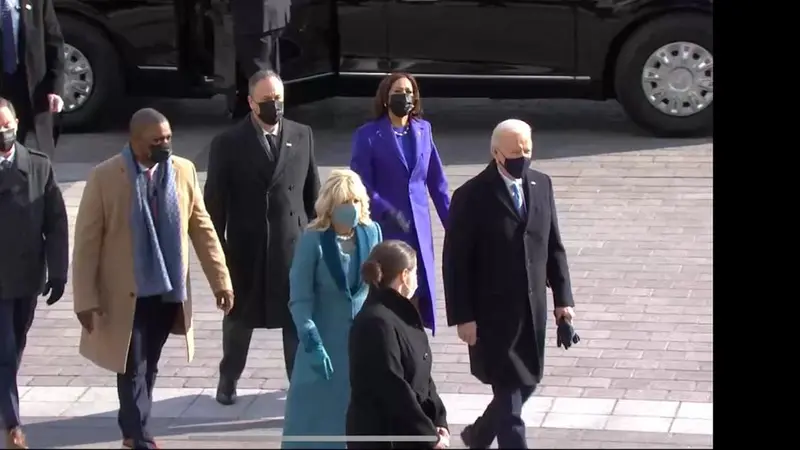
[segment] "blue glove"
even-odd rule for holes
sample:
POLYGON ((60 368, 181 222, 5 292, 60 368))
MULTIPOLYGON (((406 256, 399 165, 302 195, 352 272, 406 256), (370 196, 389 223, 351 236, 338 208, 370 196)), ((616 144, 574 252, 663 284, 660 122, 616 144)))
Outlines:
POLYGON ((317 329, 313 328, 308 331, 305 337, 304 347, 306 352, 309 353, 312 369, 326 380, 331 380, 333 372, 332 362, 323 345, 317 329))
POLYGON ((318 346, 311 350, 311 364, 314 371, 326 380, 331 380, 333 373, 333 369, 331 360, 323 346, 318 346))

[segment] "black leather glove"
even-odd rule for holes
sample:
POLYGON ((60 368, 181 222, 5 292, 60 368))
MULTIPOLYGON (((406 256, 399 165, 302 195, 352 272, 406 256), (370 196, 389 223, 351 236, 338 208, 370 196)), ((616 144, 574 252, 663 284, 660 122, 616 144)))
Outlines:
POLYGON ((404 233, 408 233, 410 230, 410 223, 401 211, 394 209, 396 210, 391 210, 387 212, 388 217, 390 217, 404 233))
POLYGON ((563 346, 567 351, 572 345, 579 343, 580 341, 580 337, 575 331, 571 323, 567 322, 562 316, 557 323, 557 345, 559 348, 563 346))
POLYGON ((42 292, 42 296, 47 296, 49 293, 49 297, 46 302, 48 306, 52 305, 59 301, 63 296, 65 289, 66 281, 57 279, 52 279, 47 281, 42 292))

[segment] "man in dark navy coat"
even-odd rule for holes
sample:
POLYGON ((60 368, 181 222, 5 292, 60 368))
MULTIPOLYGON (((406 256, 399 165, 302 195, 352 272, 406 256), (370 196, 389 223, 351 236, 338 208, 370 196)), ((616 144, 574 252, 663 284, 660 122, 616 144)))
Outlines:
POLYGON ((68 219, 62 194, 56 180, 50 160, 42 153, 28 149, 16 140, 18 121, 13 105, 6 99, 0 97, 0 421, 5 428, 6 449, 27 448, 25 437, 21 429, 17 383, 17 374, 26 344, 26 336, 32 324, 39 294, 50 295, 47 304, 52 305, 62 297, 66 282, 69 262, 68 219))
POLYGON ((58 127, 54 127, 55 114, 60 113, 64 105, 61 95, 64 87, 64 41, 54 9, 52 0, 0 0, 0 56, 0 95, 14 103, 19 121, 17 140, 24 145, 28 131, 34 131, 38 149, 52 158, 58 138, 58 127))
POLYGON ((442 262, 448 324, 457 326, 459 338, 469 345, 471 371, 481 382, 491 385, 494 397, 481 417, 463 430, 462 439, 469 448, 488 448, 496 437, 500 448, 526 448, 525 425, 521 417, 522 406, 533 392, 543 376, 546 323, 548 314, 546 289, 548 281, 553 293, 556 319, 572 320, 574 307, 566 254, 559 232, 551 178, 531 168, 532 139, 530 125, 513 118, 500 123, 493 132, 491 150, 494 159, 482 172, 455 191, 452 198, 449 225, 445 234, 442 262))

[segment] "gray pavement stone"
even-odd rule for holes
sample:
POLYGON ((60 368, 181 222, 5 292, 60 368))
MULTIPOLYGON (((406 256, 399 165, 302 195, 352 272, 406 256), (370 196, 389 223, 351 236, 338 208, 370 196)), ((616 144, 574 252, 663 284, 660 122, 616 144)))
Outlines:
MULTIPOLYGON (((516 117, 529 121, 535 128, 535 165, 553 178, 563 238, 568 249, 578 317, 576 323, 583 342, 568 351, 556 349, 554 329, 549 329, 545 379, 536 394, 545 396, 709 403, 713 401, 712 236, 713 149, 710 140, 670 140, 643 136, 629 124, 615 104, 568 101, 519 102, 474 100, 450 101, 429 100, 425 105, 452 190, 479 171, 489 159, 488 142, 492 127, 503 118, 516 117)), ((77 356, 79 327, 72 315, 70 287, 62 301, 51 307, 40 305, 30 336, 19 382, 29 386, 114 386, 113 377, 77 356)), ((163 355, 159 387, 214 388, 221 349, 221 322, 196 259, 192 271, 195 301, 196 359, 187 365, 182 344, 176 338, 169 341, 163 355)), ((291 110, 290 117, 313 126, 323 178, 332 168, 347 165, 352 131, 367 117, 369 101, 337 99, 291 110)), ((93 164, 118 152, 125 141, 124 131, 65 136, 54 160, 73 222, 87 172, 93 164)), ((194 159, 200 171, 205 171, 207 145, 211 137, 226 127, 214 102, 184 104, 168 102, 158 107, 174 119, 176 153, 194 159)), ((443 326, 431 342, 436 356, 434 375, 441 393, 490 393, 469 375, 467 350, 452 330, 443 326)), ((256 389, 285 389, 280 333, 259 329, 254 336, 249 360, 240 387, 256 389)), ((433 224, 438 256, 443 236, 441 225, 433 224)), ((443 295, 439 284, 439 324, 445 324, 443 295)), ((641 427, 658 428, 654 422, 641 427)))
MULTIPOLYGON (((521 416, 528 427, 664 432, 711 435, 713 431, 713 404, 669 401, 621 400, 606 398, 586 398, 534 396, 523 407, 521 416)), ((232 406, 221 406, 214 400, 215 389, 155 387, 153 417, 187 420, 281 420, 284 414, 286 394, 285 390, 240 389, 237 403, 232 406)), ((20 409, 22 417, 33 418, 44 416, 98 418, 116 417, 118 409, 116 387, 65 387, 27 386, 20 390, 20 409)), ((448 412, 447 420, 450 426, 471 424, 481 415, 493 397, 487 394, 441 393, 441 397, 448 412)))
MULTIPOLYGON (((201 448, 205 449, 240 448, 248 449, 263 448, 280 448, 281 421, 234 421, 172 420, 156 419, 153 423, 161 448, 201 448)), ((713 448, 712 436, 648 432, 624 432, 601 430, 552 429, 547 428, 527 428, 528 447, 535 449, 582 448, 713 448)), ((116 427, 115 418, 41 418, 26 427, 31 448, 85 449, 90 448, 119 448, 120 441, 116 427)), ((459 437, 462 426, 456 426, 452 428, 451 448, 465 448, 459 437)))

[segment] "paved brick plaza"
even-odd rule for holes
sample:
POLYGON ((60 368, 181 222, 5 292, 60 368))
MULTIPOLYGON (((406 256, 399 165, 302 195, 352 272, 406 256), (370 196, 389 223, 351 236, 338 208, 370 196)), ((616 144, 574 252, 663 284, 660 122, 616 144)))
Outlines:
MULTIPOLYGON (((569 252, 581 343, 566 352, 556 348, 552 328, 543 383, 524 411, 531 445, 538 448, 571 447, 711 447, 712 414, 712 145, 699 141, 667 141, 640 135, 623 119, 615 105, 578 102, 535 102, 442 101, 428 103, 436 139, 453 190, 479 171, 488 159, 488 137, 495 122, 513 116, 529 120, 536 128, 536 166, 553 177, 563 238, 569 252)), ((221 320, 198 264, 193 262, 192 272, 195 301, 196 358, 190 365, 185 362, 185 351, 179 339, 172 339, 165 350, 159 375, 155 414, 167 447, 223 448, 234 441, 241 448, 277 447, 285 380, 279 332, 257 331, 243 381, 240 403, 224 409, 212 401, 221 349, 221 320)), ((28 434, 33 445, 62 448, 104 447, 120 440, 115 427, 115 378, 86 363, 77 353, 79 326, 72 313, 71 291, 54 307, 39 306, 20 377, 23 415, 29 419, 28 434)), ((452 329, 443 328, 432 341, 435 358, 434 377, 448 407, 450 420, 456 430, 473 420, 488 401, 490 390, 469 376, 467 352, 452 329)), ((347 163, 350 135, 365 113, 358 100, 337 100, 294 111, 294 117, 314 126, 322 175, 347 163)), ((65 136, 56 162, 72 221, 76 213, 86 172, 96 162, 115 153, 125 141, 124 133, 65 136)), ((214 117, 182 105, 174 127, 177 153, 195 159, 201 172, 205 165, 204 148, 211 136, 223 128, 214 117), (192 122, 207 122, 208 126, 192 126, 192 122)), ((437 223, 434 233, 439 256, 443 232, 437 223)), ((439 321, 444 324, 444 303, 439 285, 439 321)))

